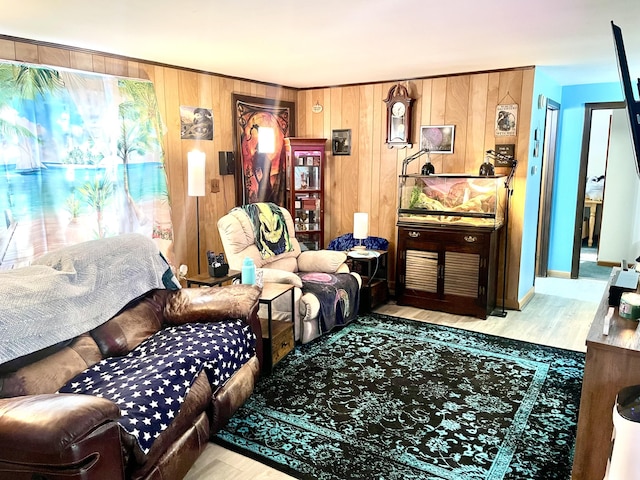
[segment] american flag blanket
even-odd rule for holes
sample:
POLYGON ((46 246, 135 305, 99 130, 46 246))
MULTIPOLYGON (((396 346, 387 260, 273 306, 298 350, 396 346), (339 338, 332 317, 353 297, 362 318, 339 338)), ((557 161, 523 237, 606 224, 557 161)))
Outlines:
POLYGON ((214 392, 219 388, 243 365, 254 355, 256 339, 251 327, 241 320, 230 320, 225 322, 188 324, 166 328, 154 334, 125 356, 105 359, 70 380, 59 392, 95 395, 112 400, 120 407, 121 415, 119 422, 123 429, 136 438, 141 450, 147 454, 156 438, 168 427, 177 414, 196 377, 204 369, 214 392))

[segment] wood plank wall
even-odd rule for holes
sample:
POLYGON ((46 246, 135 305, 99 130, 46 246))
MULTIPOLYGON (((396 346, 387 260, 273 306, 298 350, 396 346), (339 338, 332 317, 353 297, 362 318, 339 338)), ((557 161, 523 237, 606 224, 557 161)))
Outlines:
MULTIPOLYGON (((518 162, 511 206, 506 299, 508 308, 518 308, 518 287, 531 109, 534 69, 530 67, 491 72, 402 81, 415 99, 412 138, 415 143, 412 149, 388 149, 384 143, 386 135, 386 108, 383 101, 394 82, 298 90, 214 74, 202 73, 63 46, 43 45, 33 41, 0 37, 0 58, 150 80, 154 83, 162 116, 167 126, 165 140, 166 162, 175 238, 173 261, 174 265, 187 264, 191 273, 198 271, 196 200, 186 195, 187 152, 194 148, 202 149, 207 155, 207 178, 221 178, 221 193, 209 193, 199 200, 201 252, 222 249, 216 226, 217 219, 233 207, 235 200, 234 177, 219 175, 218 151, 235 151, 232 115, 232 93, 296 102, 296 136, 331 138, 332 129, 352 129, 352 152, 350 156, 331 156, 330 140, 327 147, 325 243, 344 233, 352 231, 353 213, 357 211, 369 212, 371 234, 390 239, 390 281, 395 278, 396 211, 398 203, 398 177, 403 159, 419 149, 419 125, 455 124, 454 155, 431 155, 437 172, 477 174, 485 150, 493 149, 496 143, 515 143, 518 162), (180 105, 212 108, 214 117, 214 141, 180 140, 180 105), (498 103, 519 103, 517 137, 494 137, 495 108, 498 103), (311 109, 316 103, 324 106, 321 113, 313 113, 311 109)), ((418 172, 421 164, 419 160, 409 165, 409 173, 418 172)))
MULTIPOLYGON (((477 174, 486 150, 494 149, 496 144, 515 143, 518 163, 514 180, 510 214, 506 303, 508 308, 519 308, 518 288, 529 143, 529 135, 534 72, 533 67, 492 72, 402 81, 414 99, 412 134, 414 145, 412 149, 388 149, 385 144, 386 134, 386 105, 383 100, 395 82, 302 90, 297 95, 297 130, 301 136, 330 138, 333 129, 352 129, 352 152, 350 156, 331 156, 329 147, 326 180, 327 215, 324 222, 327 227, 325 243, 336 236, 353 231, 353 213, 360 211, 369 212, 370 234, 390 240, 391 280, 395 278, 396 213, 398 205, 398 179, 403 159, 419 150, 420 125, 436 125, 451 124, 456 125, 454 151, 452 155, 439 154, 430 156, 437 173, 458 173, 477 174), (517 137, 495 137, 496 106, 501 103, 515 103, 519 104, 517 137), (323 107, 322 113, 312 113, 312 107, 317 104, 323 107)), ((420 159, 408 165, 408 173, 418 173, 425 159, 420 159)), ((500 267, 499 296, 502 296, 502 263, 500 267)), ((497 173, 508 173, 507 169, 497 169, 497 173)), ((501 263, 504 249, 503 243, 500 247, 501 263)))

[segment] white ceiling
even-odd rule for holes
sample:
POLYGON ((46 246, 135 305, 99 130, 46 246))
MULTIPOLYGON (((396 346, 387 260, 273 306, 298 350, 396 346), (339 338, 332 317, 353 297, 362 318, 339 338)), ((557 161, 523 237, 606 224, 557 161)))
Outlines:
POLYGON ((610 24, 612 20, 622 28, 632 77, 640 77, 640 0, 414 0, 208 0, 110 0, 0 0, 0 34, 77 47, 292 87, 313 87, 401 80, 447 74, 533 65, 540 66, 561 85, 618 81, 610 24))

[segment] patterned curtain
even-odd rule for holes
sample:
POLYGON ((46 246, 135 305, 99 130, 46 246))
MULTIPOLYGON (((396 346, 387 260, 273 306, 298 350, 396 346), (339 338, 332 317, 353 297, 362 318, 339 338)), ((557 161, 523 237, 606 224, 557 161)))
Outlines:
POLYGON ((153 84, 148 81, 9 62, 0 62, 0 270, 28 265, 33 258, 60 247, 88 240, 136 232, 154 239, 167 259, 172 260, 173 233, 162 144, 163 124, 159 114, 153 84))

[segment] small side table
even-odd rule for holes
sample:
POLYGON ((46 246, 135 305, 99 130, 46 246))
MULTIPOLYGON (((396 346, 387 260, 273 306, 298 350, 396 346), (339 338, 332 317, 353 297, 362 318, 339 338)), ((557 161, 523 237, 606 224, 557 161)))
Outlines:
POLYGON ((192 285, 201 286, 220 286, 225 283, 232 281, 241 277, 241 271, 229 270, 228 274, 222 277, 212 277, 207 273, 197 275, 186 278, 187 287, 191 287, 192 285))
POLYGON ((347 264, 351 270, 360 274, 363 281, 360 294, 359 314, 368 313, 378 306, 386 302, 388 298, 387 266, 388 252, 383 250, 371 250, 357 251, 348 252, 347 264))
POLYGON ((263 343, 263 370, 264 374, 270 374, 274 366, 294 348, 294 309, 295 305, 294 286, 290 284, 268 283, 264 283, 262 293, 259 299, 259 303, 267 306, 267 319, 261 319, 263 343), (273 314, 272 307, 273 301, 288 292, 290 292, 291 298, 291 306, 292 322, 273 320, 272 315, 273 314))

